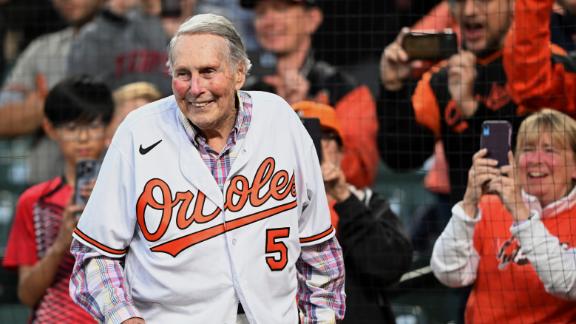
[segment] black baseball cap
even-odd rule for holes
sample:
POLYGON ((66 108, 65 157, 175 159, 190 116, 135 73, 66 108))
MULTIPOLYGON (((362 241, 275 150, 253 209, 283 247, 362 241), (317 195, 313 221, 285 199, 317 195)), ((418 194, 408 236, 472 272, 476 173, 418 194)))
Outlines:
MULTIPOLYGON (((240 0, 240 5, 245 8, 250 8, 250 9, 254 8, 257 4, 259 2, 265 0, 240 0)), ((316 0, 285 0, 289 2, 305 5, 308 6, 318 6, 318 1, 316 0)))

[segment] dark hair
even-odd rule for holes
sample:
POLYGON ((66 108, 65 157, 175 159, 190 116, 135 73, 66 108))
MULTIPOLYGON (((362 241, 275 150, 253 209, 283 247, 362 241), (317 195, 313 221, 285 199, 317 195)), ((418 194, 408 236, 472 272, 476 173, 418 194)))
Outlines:
POLYGON ((56 128, 70 122, 88 123, 99 119, 106 125, 110 122, 114 109, 114 101, 110 89, 103 83, 84 75, 70 77, 61 81, 52 88, 48 94, 45 102, 44 111, 45 115, 56 128))

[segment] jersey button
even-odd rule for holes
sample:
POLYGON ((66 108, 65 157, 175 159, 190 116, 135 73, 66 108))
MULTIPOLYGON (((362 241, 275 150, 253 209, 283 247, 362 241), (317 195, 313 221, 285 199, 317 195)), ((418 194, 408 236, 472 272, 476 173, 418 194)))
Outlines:
POLYGON ((232 240, 232 245, 236 245, 237 239, 235 238, 233 239, 232 240))

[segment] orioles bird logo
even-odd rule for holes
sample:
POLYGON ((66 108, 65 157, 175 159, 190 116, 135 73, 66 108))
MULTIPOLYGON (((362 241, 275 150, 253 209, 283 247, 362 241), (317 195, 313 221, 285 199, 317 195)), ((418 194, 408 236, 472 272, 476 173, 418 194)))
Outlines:
POLYGON ((516 237, 513 236, 502 244, 497 255, 497 258, 499 262, 498 267, 499 270, 504 270, 508 266, 511 261, 519 265, 525 265, 529 263, 528 259, 524 256, 522 252, 521 247, 516 237))

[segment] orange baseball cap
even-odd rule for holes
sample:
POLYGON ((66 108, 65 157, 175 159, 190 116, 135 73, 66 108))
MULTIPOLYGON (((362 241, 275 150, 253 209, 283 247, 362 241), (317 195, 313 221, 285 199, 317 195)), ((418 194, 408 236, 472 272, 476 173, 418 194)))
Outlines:
POLYGON ((333 131, 339 136, 342 141, 343 138, 341 128, 336 116, 335 109, 331 106, 315 102, 309 101, 301 101, 291 105, 301 118, 318 118, 322 127, 329 129, 333 131))

